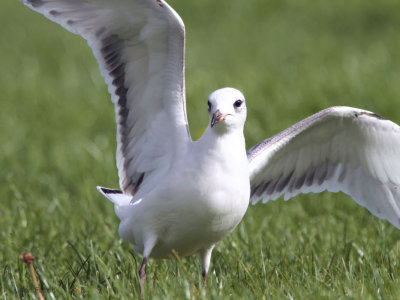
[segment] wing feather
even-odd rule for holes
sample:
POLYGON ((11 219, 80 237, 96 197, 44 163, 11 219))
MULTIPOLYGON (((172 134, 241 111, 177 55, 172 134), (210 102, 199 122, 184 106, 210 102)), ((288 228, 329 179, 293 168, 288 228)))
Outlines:
POLYGON ((276 135, 261 142, 248 151, 248 156, 250 167, 251 197, 250 201, 254 204, 260 200, 264 203, 285 194, 285 201, 301 193, 318 193, 326 190, 334 192, 342 191, 348 194, 358 203, 380 218, 386 219, 400 229, 400 126, 374 113, 350 107, 332 107, 313 115, 276 135))
POLYGON ((184 63, 184 46, 185 32, 183 22, 173 9, 162 0, 21 0, 27 5, 68 30, 85 38, 92 49, 100 67, 101 73, 105 79, 115 107, 117 127, 117 166, 119 171, 120 185, 124 193, 134 195, 140 187, 146 185, 151 186, 151 179, 155 174, 165 172, 178 152, 185 147, 190 140, 185 106, 184 63))

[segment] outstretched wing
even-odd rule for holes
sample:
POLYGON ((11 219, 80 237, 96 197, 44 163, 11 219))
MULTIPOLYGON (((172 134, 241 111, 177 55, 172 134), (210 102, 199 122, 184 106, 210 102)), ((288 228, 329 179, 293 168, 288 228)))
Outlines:
POLYGON ((342 191, 349 195, 359 204, 366 207, 369 211, 380 218, 387 219, 395 226, 400 228, 400 126, 374 113, 350 107, 330 107, 303 120, 289 128, 249 149, 248 158, 250 166, 251 201, 254 205, 261 199, 265 202, 275 199, 284 194, 286 200, 298 194, 311 192, 316 193, 326 190, 334 192, 342 191))
POLYGON ((121 187, 124 193, 134 195, 142 183, 166 169, 174 158, 174 155, 190 141, 190 136, 187 123, 185 101, 184 66, 184 44, 185 34, 184 25, 177 13, 162 0, 21 0, 27 5, 68 30, 85 38, 92 49, 100 67, 101 73, 105 79, 115 107, 117 127, 117 163, 121 187))

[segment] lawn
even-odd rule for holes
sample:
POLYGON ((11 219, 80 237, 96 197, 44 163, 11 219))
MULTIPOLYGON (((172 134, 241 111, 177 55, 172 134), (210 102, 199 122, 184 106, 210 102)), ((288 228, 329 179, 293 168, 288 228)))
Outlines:
MULTIPOLYGON (((0 108, 0 297, 6 299, 37 297, 28 268, 18 259, 21 252, 30 251, 36 256, 35 267, 46 299, 80 298, 93 299, 128 299, 139 296, 137 272, 141 258, 117 235, 118 221, 111 204, 96 191, 96 185, 119 187, 115 159, 115 128, 113 107, 93 56, 85 41, 27 8, 16 0, 2 0, 0 6, 0 108)), ((248 115, 245 132, 248 147, 321 109, 335 105, 345 105, 369 109, 400 124, 400 1, 344 0, 323 1, 301 0, 260 0, 200 1, 172 0, 171 4, 183 18, 187 31, 187 107, 192 137, 198 139, 207 124, 207 95, 218 87, 231 86, 242 90, 247 99, 248 115)), ((400 231, 385 221, 379 220, 344 194, 303 194, 287 202, 280 200, 250 207, 245 217, 233 234, 219 244, 214 251, 207 288, 203 289, 196 257, 171 260, 150 261, 144 299, 222 299, 397 299, 400 294, 400 231)))

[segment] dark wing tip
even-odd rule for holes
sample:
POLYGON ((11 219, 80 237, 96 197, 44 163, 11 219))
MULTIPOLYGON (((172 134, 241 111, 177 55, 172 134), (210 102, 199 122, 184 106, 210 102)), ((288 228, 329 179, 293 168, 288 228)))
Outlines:
POLYGON ((41 6, 45 3, 41 0, 24 0, 24 2, 30 5, 34 8, 36 8, 41 6))
POLYGON ((121 190, 115 189, 106 188, 98 186, 97 189, 104 194, 122 194, 123 192, 121 190))
POLYGON ((355 112, 355 117, 359 117, 361 115, 367 115, 374 118, 381 120, 387 120, 386 118, 376 113, 364 111, 356 113, 355 112))

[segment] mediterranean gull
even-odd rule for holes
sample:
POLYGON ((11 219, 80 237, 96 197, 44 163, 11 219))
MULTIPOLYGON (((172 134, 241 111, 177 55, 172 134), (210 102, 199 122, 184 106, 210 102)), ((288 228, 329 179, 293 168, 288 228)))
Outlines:
POLYGON ((68 30, 85 38, 95 55, 115 105, 117 128, 117 162, 121 190, 98 187, 99 191, 114 203, 115 211, 120 219, 119 235, 132 245, 134 250, 144 256, 139 272, 140 284, 144 283, 147 258, 168 258, 174 250, 180 256, 198 254, 205 282, 214 246, 233 231, 246 212, 249 202, 256 203, 261 199, 263 203, 283 195, 288 199, 300 193, 328 191, 346 193, 376 216, 387 220, 400 229, 400 126, 372 112, 350 107, 333 107, 320 111, 246 151, 243 130, 246 117, 246 103, 242 93, 232 88, 223 88, 212 93, 208 98, 209 125, 198 142, 191 140, 186 116, 184 66, 185 33, 184 24, 178 15, 164 0, 22 0, 25 4, 68 30))

